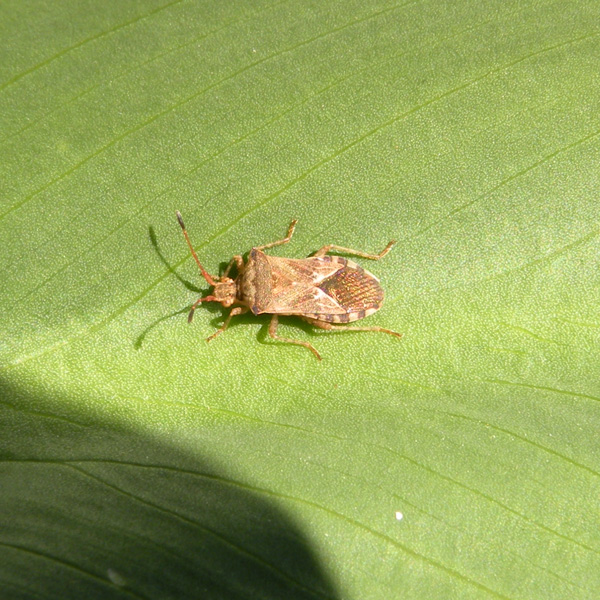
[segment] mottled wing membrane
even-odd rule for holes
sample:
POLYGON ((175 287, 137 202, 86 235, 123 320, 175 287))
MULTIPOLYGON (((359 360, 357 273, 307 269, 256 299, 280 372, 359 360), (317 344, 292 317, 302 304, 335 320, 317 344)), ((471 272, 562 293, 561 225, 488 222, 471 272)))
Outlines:
POLYGON ((378 281, 374 276, 352 261, 346 261, 346 265, 332 276, 321 282, 318 287, 334 300, 348 312, 354 312, 381 305, 383 298, 383 291, 378 281))

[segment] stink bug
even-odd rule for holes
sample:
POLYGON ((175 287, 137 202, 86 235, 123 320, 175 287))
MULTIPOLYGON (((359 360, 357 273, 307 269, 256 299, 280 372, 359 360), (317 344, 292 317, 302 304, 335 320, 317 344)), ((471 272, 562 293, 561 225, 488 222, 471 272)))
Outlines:
POLYGON ((199 298, 192 306, 187 321, 192 322, 195 309, 202 302, 219 302, 225 307, 234 306, 220 328, 206 340, 210 341, 226 329, 232 317, 250 311, 254 314, 272 314, 268 333, 273 339, 302 346, 308 349, 321 361, 321 356, 310 343, 277 336, 278 315, 297 315, 314 326, 326 330, 380 331, 401 338, 402 334, 380 327, 332 325, 356 321, 374 313, 381 307, 384 295, 378 279, 353 261, 337 256, 327 255, 332 250, 377 261, 388 253, 395 241, 391 241, 380 254, 370 254, 331 244, 324 246, 312 256, 304 259, 292 259, 268 256, 263 251, 268 248, 288 243, 292 237, 297 221, 293 220, 290 225, 286 237, 280 240, 252 248, 245 263, 241 255, 234 255, 221 277, 213 277, 202 266, 188 236, 181 214, 177 210, 176 215, 187 243, 204 279, 214 288, 211 295, 199 298), (238 276, 234 280, 228 276, 231 269, 235 264, 238 276))

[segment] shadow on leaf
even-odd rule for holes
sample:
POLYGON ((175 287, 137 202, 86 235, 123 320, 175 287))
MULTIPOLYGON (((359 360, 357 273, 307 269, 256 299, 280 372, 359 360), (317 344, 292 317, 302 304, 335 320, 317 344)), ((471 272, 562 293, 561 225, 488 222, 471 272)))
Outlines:
POLYGON ((253 489, 251 483, 231 477, 226 471, 205 458, 176 449, 142 434, 88 415, 85 421, 64 411, 73 411, 73 403, 33 396, 0 383, 0 457, 2 461, 3 491, 0 497, 0 582, 11 598, 116 598, 289 599, 336 599, 338 595, 298 526, 275 505, 268 490, 253 489))

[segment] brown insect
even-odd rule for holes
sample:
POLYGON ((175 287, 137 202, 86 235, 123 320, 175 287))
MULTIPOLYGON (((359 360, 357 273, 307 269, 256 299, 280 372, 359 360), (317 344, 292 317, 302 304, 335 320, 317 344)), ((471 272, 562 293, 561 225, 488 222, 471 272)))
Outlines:
POLYGON ((266 313, 272 315, 268 333, 273 339, 302 346, 310 350, 321 361, 321 356, 310 343, 277 336, 278 315, 296 315, 318 328, 329 330, 379 331, 401 338, 402 334, 380 327, 332 325, 357 321, 376 312, 382 306, 384 294, 378 279, 353 261, 337 256, 328 256, 329 252, 333 250, 377 261, 388 253, 395 241, 391 241, 380 254, 370 254, 331 244, 325 246, 312 256, 304 259, 292 259, 267 256, 262 250, 290 242, 297 220, 291 221, 286 238, 251 249, 246 263, 239 254, 233 257, 221 277, 213 277, 202 266, 190 241, 181 215, 177 210, 176 215, 190 250, 205 280, 214 288, 211 295, 199 298, 192 306, 187 321, 192 322, 195 309, 202 302, 220 302, 225 308, 235 305, 220 328, 206 340, 210 341, 226 329, 232 317, 250 311, 256 315, 266 313), (227 275, 235 263, 238 274, 234 280, 227 275))

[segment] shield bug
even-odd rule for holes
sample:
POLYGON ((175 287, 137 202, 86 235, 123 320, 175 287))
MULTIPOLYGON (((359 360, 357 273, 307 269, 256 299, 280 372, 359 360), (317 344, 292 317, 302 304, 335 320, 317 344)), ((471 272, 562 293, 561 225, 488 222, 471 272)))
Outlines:
POLYGON ((187 321, 192 322, 195 309, 201 302, 219 302, 225 307, 233 307, 222 326, 208 338, 207 343, 226 329, 232 317, 251 311, 255 315, 267 313, 272 315, 268 334, 275 340, 302 346, 308 349, 321 361, 321 357, 311 343, 277 336, 278 315, 296 315, 318 328, 329 330, 375 331, 386 333, 401 338, 402 334, 377 326, 349 326, 340 324, 359 320, 374 313, 381 307, 384 295, 378 279, 355 262, 339 256, 329 254, 331 250, 377 261, 388 253, 395 241, 391 241, 379 254, 371 254, 331 244, 324 246, 312 256, 302 259, 292 259, 268 256, 263 250, 288 243, 292 237, 297 221, 291 221, 286 237, 280 240, 252 248, 246 261, 239 255, 234 256, 221 277, 213 277, 202 266, 188 236, 181 214, 177 210, 176 215, 191 253, 198 266, 203 277, 213 289, 212 294, 198 299, 191 308, 187 321), (235 264, 237 277, 232 279, 229 274, 235 264))

